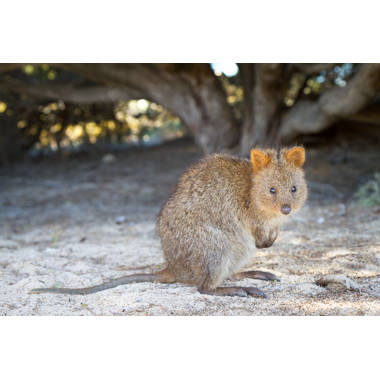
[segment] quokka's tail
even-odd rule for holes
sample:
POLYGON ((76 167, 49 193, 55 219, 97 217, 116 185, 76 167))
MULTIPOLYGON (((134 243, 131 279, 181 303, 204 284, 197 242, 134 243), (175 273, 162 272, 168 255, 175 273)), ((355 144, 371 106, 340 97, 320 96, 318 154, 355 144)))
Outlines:
POLYGON ((133 283, 149 282, 160 281, 162 271, 155 274, 135 274, 123 276, 119 278, 108 281, 101 284, 89 287, 81 288, 39 288, 33 289, 29 292, 30 294, 51 293, 59 294, 80 295, 84 295, 93 293, 116 287, 122 285, 133 283))

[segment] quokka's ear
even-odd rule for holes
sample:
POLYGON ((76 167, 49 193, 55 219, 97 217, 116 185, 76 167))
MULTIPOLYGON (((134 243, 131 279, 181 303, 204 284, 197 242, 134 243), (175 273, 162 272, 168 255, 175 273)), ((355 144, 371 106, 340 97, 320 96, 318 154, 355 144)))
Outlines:
POLYGON ((285 150, 284 155, 285 160, 293 164, 298 167, 302 167, 305 161, 305 150, 303 147, 297 146, 292 148, 285 150))
POLYGON ((270 162, 271 161, 271 157, 266 153, 258 149, 251 149, 250 154, 250 158, 253 165, 253 169, 254 173, 256 173, 261 170, 265 168, 270 162))

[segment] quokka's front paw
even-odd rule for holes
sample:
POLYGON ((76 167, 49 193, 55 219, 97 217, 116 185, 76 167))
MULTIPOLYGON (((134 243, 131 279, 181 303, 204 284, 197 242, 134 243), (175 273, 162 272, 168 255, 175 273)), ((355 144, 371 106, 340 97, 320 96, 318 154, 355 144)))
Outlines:
POLYGON ((261 242, 257 242, 256 240, 256 247, 260 249, 264 248, 268 248, 272 246, 274 241, 268 240, 261 242))
POLYGON ((256 239, 255 243, 257 248, 268 248, 272 246, 276 239, 278 235, 278 229, 273 229, 269 231, 269 234, 263 235, 264 234, 259 234, 256 238, 256 239))

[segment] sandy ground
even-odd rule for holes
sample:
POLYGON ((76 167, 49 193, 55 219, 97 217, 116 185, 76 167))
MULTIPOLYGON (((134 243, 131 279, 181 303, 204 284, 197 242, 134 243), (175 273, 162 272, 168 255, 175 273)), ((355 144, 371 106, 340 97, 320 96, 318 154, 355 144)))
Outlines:
POLYGON ((95 157, 79 156, 47 159, 37 162, 25 161, 0 170, 0 315, 380 315, 380 208, 361 208, 352 201, 352 193, 380 167, 379 148, 358 147, 349 152, 343 148, 332 149, 328 147, 308 150, 307 175, 310 187, 310 197, 305 208, 284 227, 276 243, 270 249, 258 250, 249 268, 271 271, 281 278, 281 283, 271 283, 255 280, 243 280, 235 284, 257 286, 266 292, 268 299, 211 296, 199 294, 194 287, 177 284, 160 284, 144 283, 127 285, 86 296, 74 296, 49 294, 31 295, 27 292, 34 287, 57 286, 80 287, 96 284, 110 278, 136 272, 151 272, 162 266, 163 260, 159 241, 155 232, 156 215, 169 194, 179 175, 187 166, 202 155, 189 141, 181 141, 154 148, 136 149, 116 154, 116 162, 103 163, 99 154, 95 157), (326 287, 317 286, 316 281, 324 275, 341 275, 351 286, 331 284, 326 287))

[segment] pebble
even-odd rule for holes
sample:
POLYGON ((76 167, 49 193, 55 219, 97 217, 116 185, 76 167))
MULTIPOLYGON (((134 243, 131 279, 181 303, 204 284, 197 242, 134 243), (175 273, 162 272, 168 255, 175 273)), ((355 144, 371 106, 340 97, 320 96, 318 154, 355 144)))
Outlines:
POLYGON ((316 284, 323 287, 327 287, 331 284, 335 285, 339 285, 341 288, 345 289, 358 291, 360 288, 359 284, 347 277, 343 275, 325 275, 320 278, 320 279, 316 281, 316 284))

